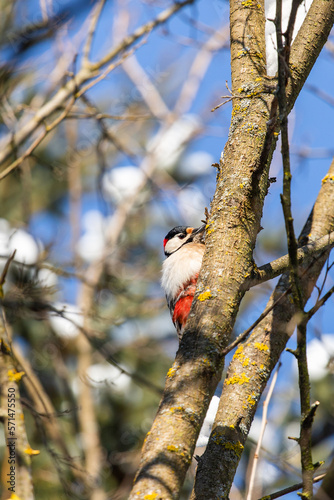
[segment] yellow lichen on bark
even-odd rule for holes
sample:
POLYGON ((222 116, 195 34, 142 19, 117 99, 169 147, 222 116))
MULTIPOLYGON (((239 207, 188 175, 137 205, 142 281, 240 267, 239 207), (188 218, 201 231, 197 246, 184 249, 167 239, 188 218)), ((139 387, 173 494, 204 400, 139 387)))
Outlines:
POLYGON ((240 457, 243 451, 244 447, 240 441, 235 442, 237 443, 227 442, 222 444, 223 447, 234 452, 238 457, 240 457))
POLYGON ((38 454, 40 454, 40 450, 36 450, 32 449, 30 446, 28 447, 24 450, 24 453, 30 456, 40 455, 38 454))
POLYGON ((17 372, 17 370, 15 369, 11 369, 7 371, 8 377, 8 378, 10 382, 16 382, 20 381, 23 375, 25 375, 25 372, 23 371, 17 372))
POLYGON ((202 293, 198 296, 198 300, 202 302, 211 298, 212 296, 212 294, 210 290, 208 290, 202 293))
POLYGON ((172 367, 168 370, 167 375, 167 377, 170 378, 174 376, 176 372, 176 369, 173 367, 172 367))
POLYGON ((269 350, 269 348, 266 344, 258 342, 255 342, 254 345, 255 348, 261 351, 265 351, 269 350))
POLYGON ((241 385, 250 381, 250 378, 246 376, 246 375, 244 372, 240 375, 234 374, 233 376, 225 380, 225 384, 228 385, 233 384, 237 384, 241 385))
POLYGON ((323 184, 328 181, 333 182, 334 182, 334 176, 331 176, 327 174, 322 180, 322 184, 323 184))

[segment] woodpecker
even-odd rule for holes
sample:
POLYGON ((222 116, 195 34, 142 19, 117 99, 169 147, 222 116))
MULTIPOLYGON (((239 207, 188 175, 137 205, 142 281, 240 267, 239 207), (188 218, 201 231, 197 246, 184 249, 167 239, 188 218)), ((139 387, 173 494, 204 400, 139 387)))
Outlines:
POLYGON ((164 251, 166 258, 163 263, 161 283, 166 295, 167 302, 175 328, 176 328, 179 340, 181 340, 186 322, 188 317, 195 292, 197 280, 202 263, 205 247, 204 237, 205 233, 205 224, 198 228, 194 228, 189 226, 178 226, 169 231, 164 240, 164 251))

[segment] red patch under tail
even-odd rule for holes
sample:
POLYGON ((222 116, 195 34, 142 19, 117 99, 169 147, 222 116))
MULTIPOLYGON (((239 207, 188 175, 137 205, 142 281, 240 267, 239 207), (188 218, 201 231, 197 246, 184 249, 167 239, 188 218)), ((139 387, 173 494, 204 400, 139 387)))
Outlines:
POLYGON ((182 291, 180 292, 176 301, 172 318, 174 324, 177 330, 179 337, 181 338, 185 324, 188 318, 190 311, 195 292, 198 275, 197 275, 187 283, 182 291))

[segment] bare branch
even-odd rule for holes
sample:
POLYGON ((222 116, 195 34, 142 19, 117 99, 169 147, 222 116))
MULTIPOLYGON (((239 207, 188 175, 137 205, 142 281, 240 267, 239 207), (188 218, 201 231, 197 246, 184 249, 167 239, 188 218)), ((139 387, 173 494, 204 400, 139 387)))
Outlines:
MULTIPOLYGON (((302 488, 303 484, 302 482, 296 484, 271 494, 265 496, 260 498, 259 500, 274 500, 283 496, 287 495, 287 494, 298 490, 302 488)), ((325 474, 321 474, 313 479, 313 483, 316 483, 322 480, 325 476, 325 474)))
POLYGON ((9 268, 10 265, 13 261, 15 257, 16 251, 15 249, 11 256, 9 256, 2 271, 0 278, 0 288, 2 288, 2 287, 5 282, 6 278, 9 268))
POLYGON ((5 169, 4 171, 0 173, 0 181, 6 177, 16 168, 21 165, 24 160, 31 155, 31 154, 39 145, 47 135, 50 132, 67 116, 71 109, 75 101, 75 98, 72 98, 68 103, 62 113, 50 124, 45 126, 44 130, 32 143, 22 155, 5 169))
POLYGON ((185 113, 189 109, 194 98, 198 91, 201 82, 209 66, 216 51, 218 51, 228 43, 229 35, 229 31, 227 27, 222 26, 213 33, 204 44, 198 52, 191 66, 188 77, 186 79, 175 106, 174 111, 175 113, 180 114, 185 113))
POLYGON ((322 298, 317 300, 316 304, 307 312, 305 313, 307 317, 307 320, 311 319, 311 318, 327 301, 332 295, 334 292, 334 287, 332 287, 322 298))
MULTIPOLYGON (((254 269, 251 276, 248 281, 246 280, 245 286, 250 287, 256 286, 258 284, 265 282, 278 276, 289 269, 289 255, 287 254, 269 263, 254 269)), ((300 265, 306 257, 310 257, 312 255, 316 258, 318 253, 326 251, 334 245, 334 234, 333 232, 328 235, 323 236, 317 240, 298 248, 297 253, 297 261, 300 265)))
POLYGON ((251 472, 248 492, 246 500, 252 500, 252 496, 254 485, 258 461, 264 435, 265 430, 267 423, 267 416, 269 403, 277 380, 278 372, 280 368, 280 363, 279 363, 274 373, 271 383, 269 387, 268 393, 263 404, 263 409, 260 434, 257 445, 255 450, 251 472))
POLYGON ((91 71, 99 70, 103 66, 104 66, 114 59, 119 55, 129 48, 141 38, 145 35, 149 33, 154 29, 160 25, 163 24, 177 12, 185 6, 191 4, 195 0, 183 0, 183 1, 175 3, 170 7, 165 10, 158 15, 155 20, 151 21, 136 29, 133 34, 129 35, 99 61, 96 63, 91 63, 90 67, 91 71))
POLYGON ((302 301, 301 293, 299 288, 298 275, 297 242, 295 234, 291 209, 291 177, 289 144, 288 133, 288 110, 286 90, 286 85, 289 75, 288 71, 290 51, 290 45, 297 8, 296 9, 297 2, 294 1, 290 16, 285 46, 283 46, 282 21, 282 0, 276 0, 276 15, 275 19, 278 56, 278 82, 277 95, 279 110, 279 116, 282 146, 281 146, 283 166, 283 193, 281 196, 287 239, 289 259, 291 270, 291 280, 293 284, 293 296, 297 306, 301 307, 302 301))
MULTIPOLYGON (((58 310, 50 306, 46 306, 46 309, 64 318, 76 327, 93 347, 97 351, 102 355, 105 360, 114 366, 119 370, 120 374, 124 374, 128 376, 136 383, 151 390, 160 396, 163 390, 158 386, 138 373, 129 371, 123 368, 116 360, 112 349, 109 343, 99 339, 95 332, 87 327, 84 327, 80 325, 71 318, 67 317, 64 311, 58 310)), ((89 279, 92 279, 91 275, 89 279)))
POLYGON ((327 469, 326 474, 322 475, 323 481, 320 487, 314 496, 314 500, 321 500, 330 499, 330 495, 331 497, 334 490, 334 460, 333 458, 327 469))
MULTIPOLYGON (((35 116, 22 126, 16 133, 8 135, 1 145, 0 160, 0 165, 4 163, 40 126, 40 125, 68 100, 72 96, 76 95, 79 89, 79 93, 85 91, 89 88, 89 84, 82 91, 81 86, 93 78, 99 78, 99 71, 109 64, 120 55, 130 48, 145 35, 149 33, 154 29, 167 21, 182 8, 192 3, 195 0, 184 0, 174 4, 159 14, 156 19, 147 23, 136 29, 134 33, 126 38, 104 57, 97 62, 82 66, 76 75, 71 77, 64 86, 60 88, 54 96, 36 112, 35 116)), ((110 65, 106 71, 110 71, 114 68, 110 65)))
POLYGON ((232 351, 235 347, 245 340, 254 329, 258 326, 260 322, 268 316, 268 315, 281 301, 291 290, 291 284, 271 305, 264 310, 253 324, 247 329, 239 335, 238 334, 237 338, 222 351, 222 354, 225 355, 232 351))
POLYGON ((298 376, 300 397, 301 411, 300 434, 298 441, 300 447, 303 484, 302 492, 300 496, 304 500, 308 500, 313 497, 313 476, 315 468, 312 459, 312 446, 311 437, 312 425, 316 409, 321 403, 317 402, 312 405, 310 403, 310 384, 307 360, 307 321, 301 321, 297 328, 297 349, 294 353, 297 359, 298 365, 298 376))
POLYGON ((90 65, 89 59, 91 48, 92 43, 96 28, 104 6, 105 4, 105 0, 100 0, 95 6, 92 13, 91 20, 87 37, 85 45, 83 51, 83 65, 90 65))
MULTIPOLYGON (((17 368, 25 372, 25 376, 23 382, 33 404, 33 408, 25 402, 25 406, 28 406, 30 411, 34 414, 38 414, 39 420, 38 425, 44 427, 46 435, 46 446, 47 444, 47 438, 51 440, 53 446, 55 445, 61 450, 63 457, 71 466, 71 470, 78 482, 79 481, 85 486, 87 482, 86 480, 87 476, 82 469, 76 459, 71 456, 63 436, 63 431, 60 426, 57 418, 57 414, 48 395, 45 391, 40 381, 34 372, 29 361, 23 355, 18 345, 13 344, 13 354, 17 368)), ((60 480, 62 480, 61 471, 56 465, 57 470, 60 475, 60 480)), ((53 452, 47 445, 48 450, 54 459, 53 452)))

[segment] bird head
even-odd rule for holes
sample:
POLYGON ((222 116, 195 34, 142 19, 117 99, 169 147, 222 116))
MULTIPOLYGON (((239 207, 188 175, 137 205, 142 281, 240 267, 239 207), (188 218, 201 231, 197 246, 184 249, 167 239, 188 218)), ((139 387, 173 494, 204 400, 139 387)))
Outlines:
POLYGON ((204 223, 201 227, 195 228, 188 226, 175 226, 172 230, 168 232, 164 239, 164 252, 167 257, 174 253, 186 244, 191 242, 200 243, 204 244, 205 227, 204 223))

